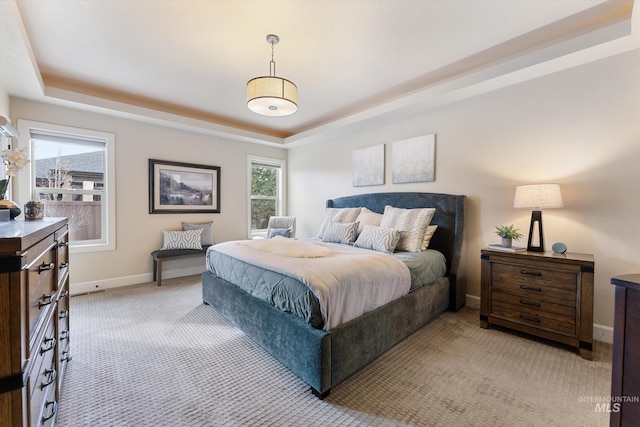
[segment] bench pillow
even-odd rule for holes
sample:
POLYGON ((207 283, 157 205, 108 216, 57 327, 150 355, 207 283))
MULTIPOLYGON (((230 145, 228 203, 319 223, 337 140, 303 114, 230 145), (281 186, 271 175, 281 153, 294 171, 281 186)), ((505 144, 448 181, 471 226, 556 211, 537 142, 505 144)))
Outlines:
POLYGON ((200 223, 194 223, 182 222, 182 230, 185 231, 197 229, 202 229, 201 238, 201 245, 204 246, 209 245, 213 245, 214 243, 212 229, 213 221, 208 222, 200 223))
POLYGON ((201 237, 202 229, 193 229, 195 230, 179 231, 163 231, 163 246, 160 250, 187 249, 195 249, 202 250, 201 237))

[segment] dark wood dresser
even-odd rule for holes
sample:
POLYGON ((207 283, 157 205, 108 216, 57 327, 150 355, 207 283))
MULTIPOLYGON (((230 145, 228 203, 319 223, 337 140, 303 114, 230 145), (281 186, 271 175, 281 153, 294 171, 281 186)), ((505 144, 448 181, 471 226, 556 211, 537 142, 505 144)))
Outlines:
POLYGON ((640 274, 631 274, 612 277, 611 282, 615 287, 615 306, 612 372, 612 395, 610 421, 610 426, 638 426, 640 422, 640 373, 640 274))
POLYGON ((551 252, 519 252, 513 253, 485 249, 481 251, 481 299, 480 324, 484 329, 493 324, 519 331, 575 347, 583 358, 592 360, 593 332, 593 303, 594 259, 592 255, 575 253, 555 254, 551 252))
POLYGON ((66 218, 47 218, 33 221, 14 220, 0 223, 0 425, 5 426, 52 426, 57 418, 59 398, 64 371, 69 359, 69 275, 68 226, 66 218))

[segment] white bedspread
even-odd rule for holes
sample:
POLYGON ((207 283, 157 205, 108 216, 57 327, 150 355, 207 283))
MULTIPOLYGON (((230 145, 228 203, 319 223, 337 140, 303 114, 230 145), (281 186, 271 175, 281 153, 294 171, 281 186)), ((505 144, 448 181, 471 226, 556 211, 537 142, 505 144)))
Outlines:
POLYGON ((408 293, 410 288, 410 271, 404 263, 391 255, 334 243, 314 243, 289 239, 285 249, 280 254, 275 248, 278 244, 266 244, 259 240, 251 241, 233 241, 216 244, 212 249, 245 262, 297 279, 309 287, 318 298, 324 322, 324 329, 328 330, 387 303, 408 293), (316 257, 298 257, 295 253, 314 253, 313 249, 309 245, 317 246, 317 252, 328 255, 316 257), (299 245, 299 252, 293 249, 295 245, 299 245))

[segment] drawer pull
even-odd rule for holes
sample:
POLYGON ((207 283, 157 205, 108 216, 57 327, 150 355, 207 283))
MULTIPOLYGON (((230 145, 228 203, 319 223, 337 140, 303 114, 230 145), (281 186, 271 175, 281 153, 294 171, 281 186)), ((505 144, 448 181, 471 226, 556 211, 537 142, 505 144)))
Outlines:
POLYGON ((58 405, 56 401, 47 401, 44 406, 45 410, 51 407, 50 412, 47 416, 43 415, 41 422, 43 425, 47 421, 52 418, 56 415, 58 409, 58 405))
POLYGON ((55 266, 55 263, 49 263, 43 262, 38 268, 38 272, 39 274, 43 272, 44 271, 52 270, 55 266))
POLYGON ((520 288, 524 290, 532 290, 537 292, 541 292, 543 290, 539 287, 528 287, 524 285, 520 285, 520 288))
POLYGON ((520 272, 521 274, 526 275, 538 276, 542 276, 542 273, 538 271, 534 272, 531 272, 524 269, 521 269, 520 272))
POLYGON ((60 297, 61 298, 65 298, 69 293, 69 291, 67 290, 65 290, 61 292, 60 297))
POLYGON ((69 245, 69 242, 67 241, 63 241, 58 243, 58 248, 64 247, 69 245))
POLYGON ((61 264, 60 262, 59 268, 62 269, 66 268, 70 265, 69 264, 68 262, 62 262, 61 264))
POLYGON ((62 352, 62 355, 61 362, 67 362, 72 360, 72 358, 69 354, 69 350, 66 350, 62 352))
POLYGON ((54 294, 53 293, 48 295, 44 294, 39 302, 39 309, 40 309, 45 306, 50 305, 53 301, 53 296, 54 294))
POLYGON ((48 378, 47 382, 42 382, 40 386, 41 390, 45 388, 56 380, 57 374, 55 370, 56 369, 48 369, 44 371, 44 375, 49 377, 48 378))
POLYGON ((40 350, 41 355, 55 348, 56 344, 56 340, 55 337, 46 338, 46 336, 43 342, 43 345, 40 350), (49 344, 48 348, 47 344, 49 344))
POLYGON ((520 314, 519 317, 524 320, 532 322, 540 323, 540 319, 536 317, 531 317, 520 314))
POLYGON ((528 305, 538 307, 539 307, 542 305, 538 302, 532 302, 520 299, 520 303, 524 305, 528 305))
POLYGON ((69 314, 69 311, 67 310, 62 310, 59 315, 59 319, 61 319, 68 318, 69 314))
POLYGON ((61 331, 60 334, 59 338, 61 342, 62 341, 65 340, 69 338, 69 331, 67 330, 63 330, 65 331, 61 331))

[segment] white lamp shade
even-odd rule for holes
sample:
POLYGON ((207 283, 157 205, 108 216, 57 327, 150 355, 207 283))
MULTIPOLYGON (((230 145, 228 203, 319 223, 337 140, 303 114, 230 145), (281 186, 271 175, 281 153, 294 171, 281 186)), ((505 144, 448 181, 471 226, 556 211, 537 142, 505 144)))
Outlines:
POLYGON ((517 186, 514 199, 514 208, 535 208, 539 209, 546 208, 563 208, 563 203, 559 184, 534 184, 532 185, 527 185, 517 186))
POLYGON ((252 79, 247 84, 247 105, 250 110, 258 114, 269 116, 285 116, 293 114, 297 111, 297 106, 298 98, 296 85, 290 81, 279 77, 269 76, 264 76, 252 79))

